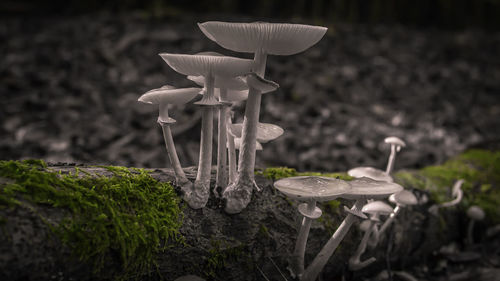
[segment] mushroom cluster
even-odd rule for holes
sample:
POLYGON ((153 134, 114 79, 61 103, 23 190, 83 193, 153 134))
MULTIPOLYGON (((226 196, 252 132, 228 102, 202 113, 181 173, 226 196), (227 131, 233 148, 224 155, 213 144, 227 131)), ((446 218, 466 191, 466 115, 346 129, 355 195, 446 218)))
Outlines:
POLYGON ((210 195, 211 183, 212 149, 214 113, 218 113, 217 160, 217 173, 213 192, 215 196, 224 198, 226 202, 225 211, 230 214, 239 213, 248 205, 254 188, 259 189, 255 183, 254 172, 256 150, 262 149, 261 144, 277 138, 283 133, 283 129, 276 125, 259 123, 259 117, 262 94, 269 93, 279 88, 278 83, 264 79, 267 55, 293 55, 304 51, 318 42, 327 31, 326 27, 296 24, 253 22, 255 23, 238 23, 211 21, 198 24, 202 32, 211 40, 223 47, 232 51, 248 53, 254 53, 254 60, 226 56, 213 52, 205 52, 192 55, 164 53, 160 54, 161 58, 174 70, 204 88, 175 89, 169 86, 147 92, 138 99, 142 102, 159 104, 160 114, 158 121, 162 127, 169 157, 176 176, 176 184, 181 187, 183 198, 191 208, 197 209, 202 208, 207 204, 210 195), (201 107, 202 117, 199 160, 196 178, 193 184, 186 178, 177 155, 169 126, 176 121, 168 116, 168 104, 175 105, 191 102, 201 95, 201 100, 193 103, 201 107), (243 124, 232 124, 230 110, 232 102, 246 100, 243 124), (238 160, 236 156, 236 149, 240 150, 238 160))

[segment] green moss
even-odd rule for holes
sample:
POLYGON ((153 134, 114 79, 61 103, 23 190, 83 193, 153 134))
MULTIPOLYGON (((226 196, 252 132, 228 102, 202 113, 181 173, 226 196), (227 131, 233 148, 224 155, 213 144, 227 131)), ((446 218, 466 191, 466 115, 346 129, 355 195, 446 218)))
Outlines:
POLYGON ((155 267, 155 255, 167 247, 178 244, 182 238, 178 231, 182 221, 179 199, 170 183, 161 183, 152 178, 145 170, 120 167, 103 167, 114 174, 110 177, 106 177, 86 174, 81 175, 78 168, 75 174, 63 174, 50 171, 44 162, 39 160, 27 160, 25 161, 0 161, 0 177, 12 179, 11 183, 0 185, 0 207, 5 208, 24 205, 23 201, 65 209, 70 214, 59 224, 50 226, 54 232, 81 260, 93 264, 96 273, 101 270, 108 260, 119 257, 122 268, 116 279, 126 278, 129 274, 148 271, 155 267))
POLYGON ((222 270, 228 267, 229 263, 233 263, 241 264, 246 263, 250 266, 252 263, 251 257, 246 249, 246 245, 242 245, 234 247, 229 247, 225 241, 212 240, 211 243, 212 247, 209 251, 209 254, 202 272, 205 278, 212 280, 226 280, 223 276, 219 276, 222 270))
POLYGON ((474 149, 476 150, 469 150, 460 155, 449 160, 442 165, 430 166, 424 168, 418 171, 403 171, 399 172, 394 175, 397 182, 407 187, 411 187, 429 191, 431 198, 438 203, 442 203, 451 200, 451 189, 454 183, 459 179, 464 179, 464 183, 461 188, 464 192, 464 198, 460 205, 467 207, 473 205, 477 205, 483 208, 489 218, 496 222, 500 222, 500 152, 496 152, 474 149))
POLYGON ((337 178, 345 180, 350 180, 354 179, 345 173, 330 173, 308 172, 297 172, 294 168, 282 167, 271 167, 265 169, 261 171, 257 171, 255 175, 260 175, 275 181, 284 178, 298 176, 320 176, 337 178))

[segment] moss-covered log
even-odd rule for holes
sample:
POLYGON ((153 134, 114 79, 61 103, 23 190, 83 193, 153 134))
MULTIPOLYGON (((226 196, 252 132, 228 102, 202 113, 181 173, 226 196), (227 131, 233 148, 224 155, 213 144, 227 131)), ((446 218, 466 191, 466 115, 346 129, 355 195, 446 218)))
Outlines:
MULTIPOLYGON (((223 202, 211 197, 206 208, 194 211, 180 201, 179 190, 169 185, 174 179, 173 171, 165 169, 146 170, 117 167, 47 166, 41 161, 0 161, 0 280, 41 280, 46 279, 107 280, 111 279, 172 280, 186 274, 195 274, 210 280, 264 280, 261 271, 271 280, 283 280, 282 273, 289 280, 293 280, 286 269, 288 257, 293 249, 300 221, 294 203, 272 188, 272 182, 278 178, 305 174, 286 168, 271 168, 257 173, 256 182, 264 190, 255 194, 249 206, 240 214, 228 215, 223 212, 223 202)), ((428 167, 418 171, 401 171, 395 175, 397 180, 418 195, 422 205, 404 210, 378 247, 365 253, 379 258, 376 263, 359 272, 346 274, 346 263, 362 237, 356 226, 352 229, 324 270, 325 280, 336 280, 342 273, 354 280, 375 274, 389 265, 394 269, 403 269, 409 264, 431 262, 440 247, 454 241, 462 245, 467 222, 464 212, 469 204, 478 204, 486 210, 487 219, 477 226, 476 239, 482 238, 484 229, 497 221, 500 213, 499 179, 500 171, 500 152, 470 151, 439 166, 428 167), (459 178, 464 178, 465 200, 457 207, 440 210, 438 216, 429 214, 428 209, 437 202, 447 201, 452 183, 459 178)), ((345 215, 339 205, 352 202, 331 201, 322 205, 323 216, 312 224, 306 254, 306 265, 321 248, 345 215)), ((193 180, 196 174, 194 169, 186 169, 187 177, 193 180)), ((345 174, 328 174, 349 179, 345 174)))

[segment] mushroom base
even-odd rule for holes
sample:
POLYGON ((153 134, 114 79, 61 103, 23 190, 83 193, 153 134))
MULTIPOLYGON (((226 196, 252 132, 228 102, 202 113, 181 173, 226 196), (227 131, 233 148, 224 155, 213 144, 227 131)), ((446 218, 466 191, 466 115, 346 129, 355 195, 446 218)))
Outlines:
POLYGON ((204 207, 207 203, 209 198, 210 188, 210 182, 196 181, 192 187, 191 189, 183 190, 184 194, 183 196, 183 200, 188 203, 189 206, 194 209, 199 209, 204 207))
POLYGON ((250 203, 252 196, 252 192, 256 182, 251 178, 239 177, 236 182, 228 186, 223 193, 223 197, 226 201, 225 208, 225 212, 229 214, 236 214, 241 212, 250 203))

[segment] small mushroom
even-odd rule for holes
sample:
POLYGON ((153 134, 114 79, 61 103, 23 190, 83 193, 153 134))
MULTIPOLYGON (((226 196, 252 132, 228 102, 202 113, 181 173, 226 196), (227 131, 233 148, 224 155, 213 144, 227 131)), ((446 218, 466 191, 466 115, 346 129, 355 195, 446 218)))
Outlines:
MULTIPOLYGON (((382 199, 388 197, 389 195, 403 190, 402 186, 395 183, 391 183, 382 181, 377 181, 364 177, 350 181, 351 189, 338 197, 350 200, 356 200, 353 206, 347 216, 326 244, 316 256, 310 265, 306 268, 302 277, 301 281, 314 281, 322 270, 340 243, 343 239, 354 222, 361 212, 362 206, 366 203, 367 199, 382 199)), ((367 217, 363 214, 364 218, 367 217)))
POLYGON ((201 92, 202 88, 191 88, 177 89, 168 85, 160 88, 149 91, 141 96, 138 101, 150 104, 159 104, 159 116, 157 122, 161 125, 163 133, 164 140, 171 164, 174 170, 176 178, 176 184, 180 186, 182 190, 188 190, 192 188, 192 183, 187 178, 182 168, 176 152, 175 146, 171 132, 170 125, 174 124, 176 121, 168 115, 168 104, 174 104, 178 105, 187 103, 195 97, 201 92))
POLYGON ((401 149, 401 148, 406 146, 405 142, 397 137, 392 136, 390 137, 385 138, 384 142, 390 144, 391 146, 391 151, 388 162, 387 166, 386 171, 387 174, 391 174, 391 173, 393 169, 396 155, 401 149))
POLYGON ((445 208, 454 206, 460 203, 463 198, 463 192, 461 188, 462 184, 463 186, 464 180, 462 179, 458 180, 457 180, 452 188, 452 194, 453 200, 439 204, 432 205, 428 210, 428 212, 436 216, 438 215, 438 212, 439 208, 445 208))
POLYGON ((415 195, 411 192, 407 190, 403 190, 399 192, 394 194, 393 194, 389 197, 389 201, 395 204, 396 204, 396 206, 393 211, 390 215, 388 219, 387 219, 379 230, 377 235, 380 235, 385 232, 385 231, 399 213, 401 209, 407 206, 412 206, 418 204, 418 201, 415 195))
POLYGON ((202 121, 202 127, 200 149, 200 154, 197 175, 193 189, 189 192, 185 193, 184 198, 188 203, 191 208, 197 209, 205 206, 209 197, 212 156, 213 116, 213 106, 221 104, 215 99, 214 92, 214 85, 217 79, 231 77, 235 77, 249 73, 254 64, 252 60, 224 56, 212 55, 196 55, 174 54, 164 53, 160 55, 171 68, 180 73, 186 75, 203 76, 205 80, 205 93, 200 101, 195 103, 203 106, 202 121))
POLYGON ((292 277, 296 277, 300 279, 304 270, 304 257, 307 240, 312 220, 320 217, 322 213, 320 209, 316 206, 316 202, 330 201, 335 199, 340 195, 345 193, 351 188, 348 182, 341 180, 332 178, 317 176, 300 176, 296 177, 292 177, 279 180, 274 183, 274 187, 290 198, 306 202, 299 205, 298 208, 303 217, 300 230, 296 242, 295 248, 291 258, 289 267, 292 277))
MULTIPOLYGON (((265 74, 266 63, 268 54, 281 55, 290 55, 302 52, 318 42, 326 34, 327 28, 323 27, 293 24, 267 23, 260 22, 248 23, 233 23, 210 21, 198 24, 202 32, 209 38, 225 48, 239 52, 254 53, 254 66, 253 70, 258 76, 263 78, 265 74)), ((245 110, 242 139, 243 138, 242 148, 240 152, 240 164, 236 181, 227 188, 222 197, 227 198, 225 212, 232 214, 241 212, 250 202, 252 192, 255 185, 254 175, 255 167, 255 143, 259 118, 262 88, 253 84, 253 78, 247 79, 250 87, 248 99, 245 110)))
POLYGON ((349 269, 353 271, 359 270, 367 266, 376 261, 376 258, 372 257, 364 261, 361 261, 361 255, 365 252, 368 241, 374 224, 380 222, 379 215, 387 215, 391 214, 393 210, 390 206, 385 203, 381 201, 374 201, 367 204, 362 208, 362 212, 370 215, 370 219, 368 220, 369 224, 357 249, 355 253, 349 260, 349 269))
POLYGON ((482 208, 478 207, 480 206, 472 205, 474 206, 469 207, 466 213, 470 220, 468 226, 467 237, 467 241, 469 245, 473 245, 474 243, 473 231, 475 222, 480 221, 481 221, 485 218, 485 214, 482 208))

